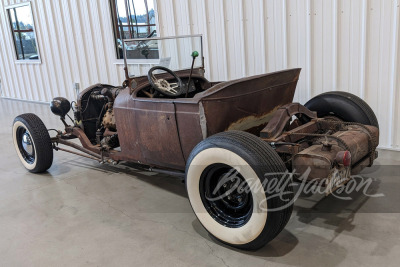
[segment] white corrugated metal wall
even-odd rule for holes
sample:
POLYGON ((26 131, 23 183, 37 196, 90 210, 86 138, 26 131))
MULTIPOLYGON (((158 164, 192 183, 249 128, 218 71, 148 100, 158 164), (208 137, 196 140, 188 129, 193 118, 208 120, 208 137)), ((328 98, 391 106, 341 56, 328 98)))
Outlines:
POLYGON ((108 0, 35 0, 31 1, 41 59, 41 64, 35 64, 15 63, 15 57, 13 53, 13 45, 9 23, 4 7, 30 1, 6 0, 0 0, 0 69, 2 85, 2 95, 6 97, 38 101, 48 101, 55 96, 65 96, 71 99, 75 98, 73 87, 74 83, 79 83, 84 88, 99 82, 103 83, 120 84, 123 78, 122 66, 117 64, 110 9, 108 0))
MULTIPOLYGON (((162 36, 190 34, 203 34, 205 38, 206 69, 208 77, 214 80, 226 80, 293 67, 302 67, 303 71, 295 100, 303 103, 313 96, 325 91, 340 90, 351 92, 364 98, 376 112, 381 126, 381 145, 386 148, 399 149, 400 141, 400 105, 397 100, 400 92, 400 81, 398 73, 400 69, 399 40, 399 0, 208 0, 157 0, 159 31, 162 36)), ((14 2, 2 0, 0 23, 1 27, 0 37, 1 65, 3 96, 48 101, 52 95, 66 95, 73 98, 72 84, 79 81, 83 87, 98 82, 117 84, 121 82, 123 73, 120 66, 116 64, 113 37, 108 0, 59 0, 32 0, 42 59, 42 65, 16 65, 13 60, 10 37, 3 7, 14 2), (26 79, 16 79, 17 75, 26 79)))
POLYGON ((309 98, 325 91, 336 90, 348 91, 364 98, 376 112, 382 129, 381 146, 389 148, 399 149, 400 135, 398 129, 400 125, 400 104, 398 100, 400 88, 400 81, 397 74, 400 69, 399 46, 399 0, 334 0, 330 1, 314 0, 185 0, 158 0, 160 30, 165 35, 200 33, 205 35, 205 50, 207 69, 212 80, 224 80, 295 67, 304 68, 301 77, 295 100, 305 103, 309 98))

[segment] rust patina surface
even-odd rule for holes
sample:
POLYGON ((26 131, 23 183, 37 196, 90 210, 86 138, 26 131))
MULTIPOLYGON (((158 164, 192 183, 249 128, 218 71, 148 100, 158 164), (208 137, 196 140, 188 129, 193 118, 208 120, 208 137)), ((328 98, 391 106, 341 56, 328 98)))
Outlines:
MULTIPOLYGON (((209 89, 191 98, 168 99, 142 98, 137 96, 138 92, 146 85, 146 79, 138 80, 138 86, 134 91, 124 90, 119 94, 115 102, 114 109, 121 147, 120 159, 138 162, 146 164, 184 170, 188 156, 194 147, 202 140, 217 133, 229 130, 237 130, 250 131, 263 128, 269 121, 277 109, 292 102, 300 73, 300 69, 293 69, 284 71, 250 77, 232 81, 219 83, 211 87, 210 83, 206 82, 204 86, 209 89)), ((185 72, 178 74, 182 77, 186 76, 185 72)))
MULTIPOLYGON (((98 84, 87 89, 80 94, 78 102, 82 124, 66 127, 66 133, 58 135, 53 141, 81 151, 93 159, 115 164, 121 161, 133 162, 145 166, 171 171, 184 172, 188 158, 194 147, 203 140, 217 133, 234 130, 244 131, 252 133, 271 145, 286 164, 288 170, 303 173, 310 169, 308 179, 329 178, 332 190, 346 181, 336 180, 335 172, 343 173, 345 177, 358 173, 364 168, 372 165, 377 156, 376 149, 379 138, 379 131, 376 127, 344 122, 333 116, 318 118, 316 113, 297 103, 292 103, 301 69, 293 69, 225 82, 210 82, 204 78, 204 70, 200 68, 193 71, 193 79, 197 81, 197 91, 187 98, 181 97, 173 98, 161 97, 150 94, 148 77, 137 77, 126 83, 132 86, 120 87, 98 84), (117 136, 119 149, 114 149, 99 142, 93 129, 95 122, 101 120, 89 114, 101 114, 101 104, 108 108, 102 119, 102 125, 108 125, 101 138, 117 136), (343 166, 338 159, 346 151, 352 154, 351 166, 343 166), (79 137, 82 147, 67 141, 79 137), (103 93, 92 95, 94 91, 101 91, 108 87, 103 93), (81 110, 89 110, 88 115, 81 110), (99 105, 95 105, 93 101, 98 101, 99 105)), ((175 73, 182 79, 188 79, 191 70, 182 70, 175 73)), ((171 80, 169 74, 156 74, 157 78, 171 80)))

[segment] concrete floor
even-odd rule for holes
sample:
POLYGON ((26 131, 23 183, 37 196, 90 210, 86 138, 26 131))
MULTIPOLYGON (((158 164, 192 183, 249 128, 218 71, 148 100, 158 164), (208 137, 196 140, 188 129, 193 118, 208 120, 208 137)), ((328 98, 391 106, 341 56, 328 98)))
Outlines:
POLYGON ((11 136, 11 126, 15 115, 32 111, 41 117, 49 128, 61 128, 61 123, 50 112, 47 105, 27 103, 0 99, 0 123, 5 126, 0 129, 1 160, 0 169, 0 266, 188 266, 192 265, 211 266, 397 266, 400 261, 400 204, 399 154, 392 152, 383 152, 375 167, 363 173, 375 179, 369 193, 384 193, 384 197, 377 198, 367 197, 360 193, 352 195, 353 201, 340 201, 333 197, 313 196, 301 196, 295 206, 295 210, 287 227, 275 240, 257 252, 240 251, 225 246, 211 239, 193 214, 187 198, 184 186, 179 179, 159 174, 142 172, 125 166, 112 167, 101 166, 95 162, 61 152, 56 152, 53 167, 44 175, 33 175, 25 171, 15 153, 11 136))

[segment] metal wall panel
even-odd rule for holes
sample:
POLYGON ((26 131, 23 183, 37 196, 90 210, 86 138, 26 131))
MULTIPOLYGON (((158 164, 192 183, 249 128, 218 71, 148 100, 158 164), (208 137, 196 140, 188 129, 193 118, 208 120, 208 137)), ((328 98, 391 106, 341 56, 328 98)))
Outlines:
POLYGON ((376 112, 381 126, 381 147, 392 149, 399 149, 400 141, 400 107, 398 99, 400 94, 400 81, 398 73, 400 69, 399 40, 399 0, 335 0, 329 1, 311 0, 179 0, 158 0, 159 17, 161 34, 165 36, 177 34, 205 34, 205 54, 207 65, 207 75, 213 80, 223 80, 239 78, 249 75, 280 70, 286 68, 300 67, 303 69, 295 100, 304 103, 313 96, 327 91, 338 90, 354 93, 367 101, 376 112))
POLYGON ((15 58, 9 23, 6 15, 5 8, 12 5, 29 1, 5 0, 0 0, 0 75, 2 86, 2 96, 12 98, 46 102, 57 96, 64 96, 71 99, 75 99, 74 83, 80 83, 81 89, 96 83, 122 84, 124 77, 121 64, 117 64, 109 2, 104 0, 35 0, 31 1, 41 59, 41 64, 34 64, 16 63, 15 58))
MULTIPOLYGON (((400 94, 400 81, 398 73, 400 69, 399 36, 400 27, 399 0, 333 0, 329 1, 315 0, 156 0, 159 24, 159 31, 162 36, 193 34, 203 34, 205 43, 206 75, 212 80, 227 80, 294 67, 303 68, 295 100, 304 103, 313 96, 326 91, 339 90, 351 92, 365 99, 377 113, 381 127, 381 147, 393 149, 400 149, 400 106, 398 102, 400 94)), ((40 65, 15 64, 12 52, 12 43, 3 6, 21 2, 12 0, 0 0, 0 68, 3 96, 28 100, 49 101, 53 96, 60 95, 74 98, 73 83, 79 82, 82 88, 98 82, 118 84, 123 80, 122 66, 116 64, 109 4, 107 0, 32 0, 33 9, 42 61, 40 65)))

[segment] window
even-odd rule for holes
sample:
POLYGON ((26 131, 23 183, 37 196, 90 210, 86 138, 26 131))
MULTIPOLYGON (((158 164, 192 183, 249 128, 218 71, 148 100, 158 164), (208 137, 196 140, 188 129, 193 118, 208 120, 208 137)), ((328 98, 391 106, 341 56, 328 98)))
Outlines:
MULTIPOLYGON (((116 42, 117 58, 122 59, 123 57, 122 40, 126 39, 147 38, 156 37, 156 21, 154 7, 154 0, 111 0, 111 6, 114 30, 116 42)), ((145 53, 137 53, 137 56, 134 51, 138 52, 140 50, 132 47, 131 47, 127 47, 127 51, 129 54, 128 59, 154 59, 158 58, 158 49, 153 49, 151 50, 147 49, 145 53)))
POLYGON ((39 60, 39 56, 38 49, 34 27, 32 12, 30 3, 26 3, 28 4, 24 4, 7 8, 7 11, 10 23, 11 29, 16 55, 18 61, 22 60, 26 60, 30 61, 39 60))

